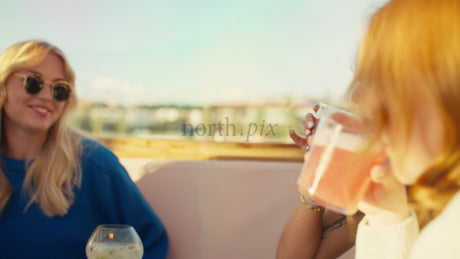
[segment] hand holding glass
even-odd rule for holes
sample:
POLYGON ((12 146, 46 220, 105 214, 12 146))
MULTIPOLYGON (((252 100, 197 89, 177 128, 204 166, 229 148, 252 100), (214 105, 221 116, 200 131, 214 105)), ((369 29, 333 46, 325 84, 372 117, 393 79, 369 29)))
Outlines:
POLYGON ((356 213, 358 202, 362 200, 370 185, 370 171, 373 165, 385 162, 386 156, 382 147, 375 147, 363 153, 362 150, 366 145, 365 139, 356 127, 357 123, 357 118, 351 114, 334 108, 329 111, 324 111, 320 118, 312 143, 310 151, 306 153, 304 165, 297 181, 297 188, 304 196, 338 213, 350 215, 356 213))
POLYGON ((141 259, 143 255, 143 245, 137 233, 132 226, 126 225, 99 225, 94 231, 88 241, 86 248, 86 254, 89 259, 141 259))

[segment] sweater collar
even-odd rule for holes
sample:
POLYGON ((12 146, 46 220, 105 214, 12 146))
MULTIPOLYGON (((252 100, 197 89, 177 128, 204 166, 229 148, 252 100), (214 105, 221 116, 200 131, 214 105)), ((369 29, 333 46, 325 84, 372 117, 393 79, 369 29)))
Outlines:
POLYGON ((27 161, 25 160, 20 160, 12 158, 9 157, 3 154, 1 155, 3 162, 3 166, 4 166, 6 170, 13 172, 24 172, 25 170, 27 161))

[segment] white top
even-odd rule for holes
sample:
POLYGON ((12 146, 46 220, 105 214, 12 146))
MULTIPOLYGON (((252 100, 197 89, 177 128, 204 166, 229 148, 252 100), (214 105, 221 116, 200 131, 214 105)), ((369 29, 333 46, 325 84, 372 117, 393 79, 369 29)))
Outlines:
POLYGON ((441 214, 428 224, 419 235, 418 223, 414 213, 404 221, 394 225, 382 227, 370 227, 365 216, 358 226, 356 244, 356 259, 373 258, 373 259, 384 258, 390 258, 394 259, 401 258, 426 258, 428 259, 437 258, 441 259, 460 258, 460 193, 457 193, 451 200, 441 214))

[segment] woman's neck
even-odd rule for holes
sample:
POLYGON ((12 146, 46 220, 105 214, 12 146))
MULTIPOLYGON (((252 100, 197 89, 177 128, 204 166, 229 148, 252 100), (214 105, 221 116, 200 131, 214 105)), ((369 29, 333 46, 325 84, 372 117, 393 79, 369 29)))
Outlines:
POLYGON ((47 134, 30 134, 30 132, 19 131, 13 132, 5 130, 6 150, 6 154, 7 156, 15 159, 28 160, 32 159, 38 156, 42 149, 47 138, 47 134))

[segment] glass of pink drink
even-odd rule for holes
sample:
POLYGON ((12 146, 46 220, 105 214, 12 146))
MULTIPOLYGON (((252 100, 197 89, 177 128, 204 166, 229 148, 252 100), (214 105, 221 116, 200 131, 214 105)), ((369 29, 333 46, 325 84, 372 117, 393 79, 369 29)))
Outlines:
MULTIPOLYGON (((334 113, 337 114, 337 108, 332 112, 324 112, 319 121, 310 150, 305 156, 305 161, 301 172, 297 181, 297 188, 303 195, 311 200, 339 213, 349 215, 356 213, 358 202, 362 200, 370 185, 370 171, 373 166, 384 162, 386 158, 383 148, 373 148, 363 153, 362 150, 366 145, 365 139, 357 130, 347 123, 341 123, 334 119, 334 113)), ((355 116, 349 113, 339 111, 341 117, 348 116, 350 121, 357 120, 355 116)))

